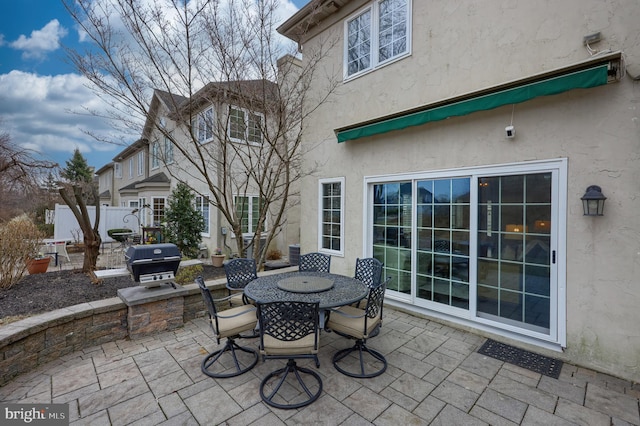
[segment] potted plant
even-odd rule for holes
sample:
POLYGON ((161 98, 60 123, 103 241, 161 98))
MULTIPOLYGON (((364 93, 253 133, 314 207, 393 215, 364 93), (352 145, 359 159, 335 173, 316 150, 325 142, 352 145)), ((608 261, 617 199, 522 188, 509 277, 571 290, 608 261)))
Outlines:
POLYGON ((46 272, 50 263, 51 257, 45 256, 41 253, 38 253, 37 255, 29 257, 27 260, 27 269, 30 275, 46 272))
POLYGON ((224 260, 226 256, 222 253, 222 249, 220 248, 215 248, 211 257, 212 265, 215 267, 222 267, 223 263, 224 260))

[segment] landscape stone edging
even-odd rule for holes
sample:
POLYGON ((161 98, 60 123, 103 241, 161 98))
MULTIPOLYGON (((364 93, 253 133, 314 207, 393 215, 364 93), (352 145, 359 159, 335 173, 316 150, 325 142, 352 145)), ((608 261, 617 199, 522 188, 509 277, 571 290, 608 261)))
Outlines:
MULTIPOLYGON (((128 306, 118 297, 84 303, 36 315, 14 322, 0 326, 0 387, 21 374, 26 373, 38 366, 56 359, 69 353, 89 347, 130 337, 127 322, 128 306)), ((205 314, 205 307, 197 284, 183 285, 183 291, 175 296, 183 298, 184 304, 183 323, 205 314)), ((216 298, 226 295, 225 278, 205 282, 216 298)))

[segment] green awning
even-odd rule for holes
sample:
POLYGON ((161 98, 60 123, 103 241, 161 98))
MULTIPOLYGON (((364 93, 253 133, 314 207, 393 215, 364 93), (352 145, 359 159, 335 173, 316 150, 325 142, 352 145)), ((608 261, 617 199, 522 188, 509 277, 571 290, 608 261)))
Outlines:
POLYGON ((578 71, 539 80, 503 90, 477 96, 470 96, 464 100, 440 103, 432 107, 425 107, 421 110, 408 112, 379 120, 336 130, 338 142, 343 142, 403 129, 453 117, 466 115, 474 112, 492 109, 511 104, 520 103, 541 96, 553 95, 579 88, 589 88, 608 84, 608 64, 606 63, 578 71))

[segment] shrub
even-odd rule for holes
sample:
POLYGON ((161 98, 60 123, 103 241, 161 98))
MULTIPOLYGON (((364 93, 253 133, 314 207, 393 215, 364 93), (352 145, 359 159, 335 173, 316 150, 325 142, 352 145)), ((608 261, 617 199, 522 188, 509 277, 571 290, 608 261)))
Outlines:
POLYGON ((201 234, 205 228, 204 220, 202 214, 194 205, 194 192, 185 184, 180 182, 172 192, 164 215, 167 224, 163 226, 163 231, 167 241, 176 244, 183 256, 193 258, 197 257, 199 253, 199 245, 201 241, 201 234))
POLYGON ((27 215, 22 215, 12 219, 6 223, 0 224, 0 289, 8 289, 20 280, 26 271, 28 259, 36 256, 42 245, 43 234, 34 223, 27 215))
POLYGON ((276 249, 270 249, 267 253, 265 258, 267 259, 265 260, 278 260, 282 258, 282 253, 280 250, 276 249))
POLYGON ((189 284, 194 282, 197 276, 202 274, 203 270, 203 265, 192 265, 186 267, 180 268, 177 273, 175 279, 176 283, 183 285, 184 284, 189 284))

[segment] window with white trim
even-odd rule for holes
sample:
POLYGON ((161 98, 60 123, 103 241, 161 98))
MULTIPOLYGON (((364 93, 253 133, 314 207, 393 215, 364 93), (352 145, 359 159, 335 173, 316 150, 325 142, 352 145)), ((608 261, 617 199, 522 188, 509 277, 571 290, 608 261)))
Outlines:
POLYGON ((133 178, 134 174, 134 159, 132 156, 129 160, 129 177, 130 179, 133 178))
POLYGON ((137 175, 139 176, 143 176, 144 174, 144 151, 140 151, 137 155, 137 165, 138 163, 137 171, 137 175))
POLYGON ((155 169, 159 167, 160 160, 159 143, 158 141, 154 141, 152 144, 151 149, 151 169, 155 169))
MULTIPOLYGON (((259 218, 261 205, 260 198, 257 196, 248 196, 234 196, 234 203, 237 217, 241 219, 241 228, 243 234, 255 234, 259 218)), ((261 231, 264 232, 266 229, 266 221, 261 231)))
POLYGON ((164 221, 166 205, 166 199, 163 197, 152 197, 152 204, 153 226, 160 226, 164 221))
POLYGON ((139 210, 138 212, 138 216, 140 220, 140 226, 147 226, 149 222, 149 220, 150 206, 147 204, 146 197, 142 197, 138 199, 138 206, 139 210))
POLYGON ((212 106, 199 113, 194 120, 192 124, 192 130, 194 135, 199 143, 205 143, 210 141, 213 139, 214 131, 214 110, 212 106))
POLYGON ((173 145, 170 139, 171 138, 165 137, 164 142, 164 160, 166 164, 170 164, 174 162, 174 154, 173 145))
POLYGON ((247 142, 253 144, 261 144, 263 140, 262 128, 264 116, 262 114, 249 111, 245 109, 233 106, 229 106, 228 135, 232 141, 241 142, 247 142))
POLYGON ((364 73, 406 55, 410 53, 411 39, 411 0, 377 0, 345 21, 344 77, 349 78, 364 73))
POLYGON ((114 165, 114 172, 115 178, 122 178, 122 167, 121 163, 117 162, 115 162, 114 165))
POLYGON ((320 196, 319 205, 319 234, 318 238, 319 244, 319 251, 326 252, 336 255, 344 255, 344 187, 345 179, 342 177, 331 179, 323 179, 319 180, 319 192, 320 196))
POLYGON ((195 198, 195 209, 202 215, 204 222, 204 228, 202 232, 202 235, 207 237, 210 236, 210 222, 209 196, 196 195, 195 198))

